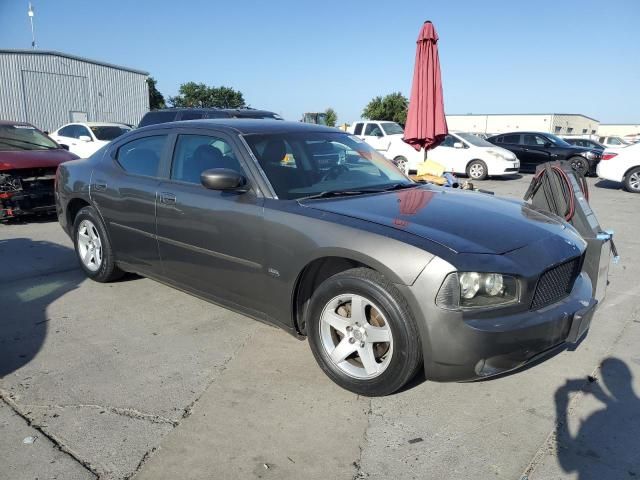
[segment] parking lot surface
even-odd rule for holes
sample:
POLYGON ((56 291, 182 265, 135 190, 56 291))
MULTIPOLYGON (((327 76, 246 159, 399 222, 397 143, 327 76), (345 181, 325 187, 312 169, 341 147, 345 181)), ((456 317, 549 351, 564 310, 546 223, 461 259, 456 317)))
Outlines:
MULTIPOLYGON (((441 384, 417 380, 402 391, 386 398, 362 398, 338 388, 318 369, 306 344, 281 331, 136 275, 108 285, 87 281, 76 263, 71 242, 53 219, 0 225, 0 479, 129 479, 232 479, 243 478, 284 479, 442 479, 592 479, 640 478, 640 419, 640 281, 640 225, 637 220, 640 197, 619 190, 615 184, 589 179, 592 205, 603 227, 613 229, 622 261, 611 268, 607 298, 597 312, 590 333, 575 351, 566 351, 521 372, 482 382, 441 384)), ((481 187, 503 195, 521 198, 532 177, 485 181, 481 187)))

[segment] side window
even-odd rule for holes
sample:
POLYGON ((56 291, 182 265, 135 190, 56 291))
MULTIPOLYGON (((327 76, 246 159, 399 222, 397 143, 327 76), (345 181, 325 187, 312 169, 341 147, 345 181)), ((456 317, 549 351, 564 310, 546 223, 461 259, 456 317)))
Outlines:
POLYGON ((231 147, 225 140, 212 136, 190 135, 179 135, 176 144, 172 163, 171 178, 175 180, 200 184, 200 176, 203 171, 210 169, 222 168, 231 169, 244 174, 239 162, 235 156, 231 147))
POLYGON ((524 144, 526 145, 537 146, 544 146, 546 142, 546 140, 542 137, 538 135, 530 134, 525 134, 524 137, 524 144))
POLYGON ((375 123, 368 123, 366 126, 364 133, 365 136, 383 136, 383 134, 379 124, 375 123))
POLYGON ((199 112, 183 111, 180 117, 180 120, 189 120, 200 119, 204 118, 204 112, 199 112))
POLYGON ((157 111, 155 112, 150 112, 144 115, 139 125, 139 127, 156 124, 164 123, 173 121, 176 117, 177 113, 173 111, 157 111))
POLYGON ((363 124, 364 123, 356 123, 354 131, 354 135, 360 135, 362 134, 363 124))
POLYGON ((443 141, 440 145, 440 146, 453 148, 455 143, 458 141, 456 138, 451 135, 446 135, 445 139, 443 141))
POLYGON ((153 136, 140 138, 123 145, 118 149, 116 160, 125 171, 132 174, 147 176, 157 176, 162 152, 167 139, 166 135, 153 136))
POLYGON ((512 144, 519 144, 520 142, 520 136, 521 135, 518 134, 514 135, 506 135, 501 138, 503 138, 503 142, 501 143, 512 144))
POLYGON ((74 125, 67 125, 58 131, 58 135, 66 137, 73 138, 74 125))
POLYGON ((87 128, 81 125, 76 125, 76 138, 80 138, 82 136, 88 136, 86 137, 92 138, 91 134, 87 128))
POLYGON ((497 138, 493 139, 493 143, 503 143, 503 137, 499 136, 501 137, 495 137, 497 138))

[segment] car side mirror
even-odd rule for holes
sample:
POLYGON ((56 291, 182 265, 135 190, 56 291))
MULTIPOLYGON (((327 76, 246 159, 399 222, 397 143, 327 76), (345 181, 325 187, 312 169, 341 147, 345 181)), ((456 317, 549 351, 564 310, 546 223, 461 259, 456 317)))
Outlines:
POLYGON ((457 149, 461 149, 464 148, 464 144, 461 142, 455 142, 453 145, 453 147, 457 149))
POLYGON ((202 172, 200 177, 202 185, 207 189, 223 191, 246 191, 247 179, 240 173, 234 170, 222 168, 218 168, 214 169, 209 169, 202 172))
POLYGON ((90 142, 92 141, 91 137, 84 135, 82 135, 78 137, 79 140, 85 142, 90 142))
POLYGON ((545 148, 549 148, 553 146, 553 143, 551 142, 547 142, 544 144, 545 148))

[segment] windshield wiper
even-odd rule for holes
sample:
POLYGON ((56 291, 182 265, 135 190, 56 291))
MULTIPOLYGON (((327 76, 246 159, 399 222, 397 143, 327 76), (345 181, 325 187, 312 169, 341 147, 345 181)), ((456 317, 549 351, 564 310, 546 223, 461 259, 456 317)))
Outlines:
POLYGON ((365 194, 372 193, 378 193, 382 190, 368 190, 338 190, 324 191, 317 194, 301 197, 296 199, 297 201, 313 199, 326 198, 342 196, 348 196, 365 194))
POLYGON ((0 137, 0 138, 3 142, 3 143, 7 144, 9 143, 5 140, 8 140, 12 142, 18 142, 23 143, 28 145, 32 145, 46 149, 50 150, 52 149, 56 149, 56 147, 50 146, 45 145, 27 141, 25 140, 12 138, 10 137, 0 137))
POLYGON ((407 188, 413 188, 419 186, 419 184, 415 183, 396 183, 384 187, 377 191, 388 191, 399 190, 407 188))

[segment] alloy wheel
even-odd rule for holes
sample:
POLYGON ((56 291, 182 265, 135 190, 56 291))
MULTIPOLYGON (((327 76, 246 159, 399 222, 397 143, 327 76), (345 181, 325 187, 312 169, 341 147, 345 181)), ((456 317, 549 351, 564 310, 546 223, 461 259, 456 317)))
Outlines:
POLYGON ((481 178, 484 174, 484 168, 482 164, 478 163, 473 163, 469 168, 469 174, 471 178, 476 179, 481 178))
POLYGON ((630 188, 635 191, 640 191, 640 171, 636 171, 630 175, 628 182, 630 188))
POLYGON ((80 224, 77 231, 77 236, 78 254, 81 261, 86 268, 93 272, 98 271, 102 263, 102 243, 97 229, 94 223, 85 218, 80 224))
POLYGON ((325 306, 320 317, 320 332, 321 342, 331 362, 347 375, 357 379, 368 380, 376 377, 383 373, 390 363, 393 353, 393 339, 390 327, 383 313, 372 301, 362 296, 354 294, 344 294, 333 298, 325 306))

